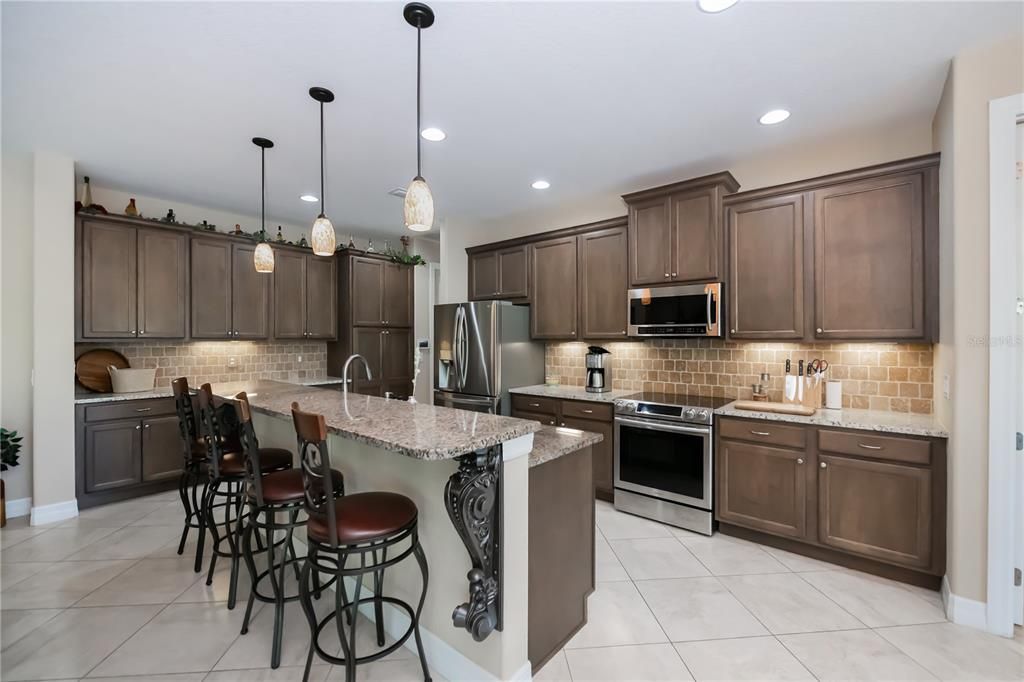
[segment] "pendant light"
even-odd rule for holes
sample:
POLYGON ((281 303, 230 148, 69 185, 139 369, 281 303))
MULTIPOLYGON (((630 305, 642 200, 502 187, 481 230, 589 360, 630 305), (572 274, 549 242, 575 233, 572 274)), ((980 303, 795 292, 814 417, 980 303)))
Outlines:
POLYGON ((434 24, 434 13, 430 7, 420 2, 412 2, 405 5, 403 13, 406 21, 417 29, 416 115, 417 169, 415 177, 407 188, 404 203, 404 220, 408 229, 419 232, 430 230, 433 222, 434 210, 432 194, 421 172, 421 30, 434 24))
POLYGON ((310 96, 320 104, 320 179, 321 183, 320 192, 320 200, 321 208, 320 213, 313 224, 311 235, 311 243, 314 254, 321 256, 330 256, 334 254, 336 241, 334 228, 331 222, 326 216, 324 210, 325 197, 324 184, 324 104, 334 101, 334 95, 330 90, 320 87, 314 87, 309 90, 310 96))
POLYGON ((259 242, 254 251, 254 263, 256 271, 260 273, 273 273, 275 262, 273 250, 266 239, 265 222, 265 150, 275 145, 271 140, 260 137, 253 137, 252 142, 261 149, 261 229, 259 235, 259 242))

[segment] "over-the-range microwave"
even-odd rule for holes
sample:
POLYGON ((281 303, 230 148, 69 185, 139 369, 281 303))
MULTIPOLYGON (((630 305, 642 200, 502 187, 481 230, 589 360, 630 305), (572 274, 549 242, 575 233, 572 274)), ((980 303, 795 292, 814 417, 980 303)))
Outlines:
POLYGON ((722 282, 705 284, 630 289, 628 295, 629 335, 635 337, 721 337, 722 282))

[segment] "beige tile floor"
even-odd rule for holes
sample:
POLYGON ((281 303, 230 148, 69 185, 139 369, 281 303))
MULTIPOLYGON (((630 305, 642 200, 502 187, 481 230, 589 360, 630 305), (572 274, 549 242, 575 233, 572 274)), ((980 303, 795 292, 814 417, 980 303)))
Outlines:
MULTIPOLYGON (((589 601, 589 624, 537 674, 536 680, 763 680, 774 679, 869 680, 1024 680, 1024 634, 1006 640, 945 622, 938 594, 720 535, 708 538, 614 511, 610 504, 597 504, 597 589, 589 601)), ((51 527, 29 527, 15 518, 0 535, 0 680, 97 680, 183 682, 283 681, 300 679, 309 634, 298 605, 288 605, 281 669, 269 670, 271 610, 258 607, 249 634, 238 635, 243 609, 226 610, 227 573, 223 565, 211 586, 191 570, 193 542, 181 558, 175 553, 181 518, 174 492, 86 511, 76 519, 51 527)), ((393 657, 360 669, 360 680, 420 680, 417 660, 404 649, 393 657)), ((317 664, 311 678, 317 682, 343 680, 343 670, 317 664)), ((244 571, 240 589, 243 599, 249 587, 244 571)))

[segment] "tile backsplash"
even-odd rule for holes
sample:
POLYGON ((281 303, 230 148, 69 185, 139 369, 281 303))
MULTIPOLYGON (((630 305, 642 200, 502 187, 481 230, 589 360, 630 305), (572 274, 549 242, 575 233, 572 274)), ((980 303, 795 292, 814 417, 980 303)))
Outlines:
POLYGON ((125 356, 133 368, 157 368, 155 387, 169 387, 171 380, 182 375, 188 378, 190 385, 197 386, 207 382, 211 383, 259 379, 288 380, 322 377, 326 375, 326 342, 262 342, 258 341, 168 342, 145 341, 119 345, 107 343, 98 344, 76 343, 76 357, 86 350, 94 348, 108 348, 116 350, 125 356))
MULTIPOLYGON (((792 373, 796 373, 798 360, 824 359, 831 363, 825 380, 842 380, 844 407, 849 407, 929 414, 933 411, 933 347, 929 344, 887 343, 796 343, 734 342, 715 339, 655 339, 645 341, 594 343, 612 352, 612 388, 683 393, 742 399, 751 399, 753 383, 757 383, 761 372, 770 373, 769 400, 781 401, 785 359, 792 359, 792 373)), ((585 377, 584 359, 588 342, 547 343, 546 350, 546 376, 566 385, 583 386, 585 377)))

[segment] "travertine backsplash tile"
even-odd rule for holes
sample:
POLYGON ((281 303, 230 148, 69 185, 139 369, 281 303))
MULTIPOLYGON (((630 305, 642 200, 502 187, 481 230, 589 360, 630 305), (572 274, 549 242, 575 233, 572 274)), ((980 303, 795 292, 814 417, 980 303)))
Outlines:
MULTIPOLYGON (((933 348, 928 344, 864 343, 787 343, 733 342, 714 339, 656 339, 645 341, 619 342, 593 342, 612 352, 612 384, 614 388, 684 393, 743 399, 751 399, 753 383, 757 383, 761 372, 770 373, 769 400, 781 401, 785 359, 791 359, 794 375, 799 360, 824 359, 831 363, 825 380, 842 380, 844 406, 926 414, 933 412, 933 348)), ((562 384, 582 386, 585 378, 584 358, 588 342, 548 343, 546 349, 546 377, 557 377, 562 384)))
POLYGON ((147 341, 120 345, 76 343, 76 356, 91 348, 111 348, 123 354, 133 368, 156 368, 156 388, 168 387, 174 378, 186 376, 193 387, 206 382, 213 383, 259 379, 288 380, 322 377, 326 375, 326 342, 304 342, 289 343, 283 342, 234 341, 226 342, 163 342, 147 341))

